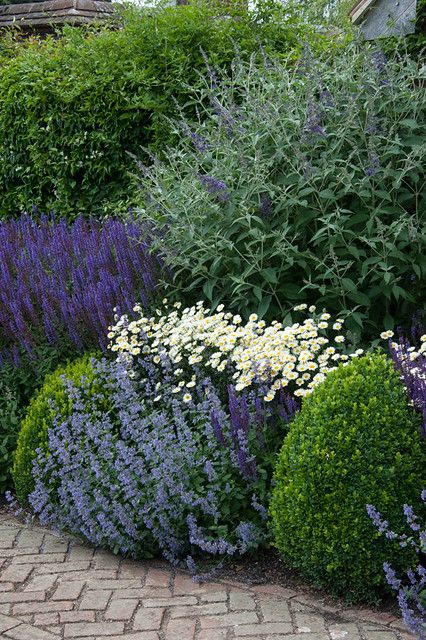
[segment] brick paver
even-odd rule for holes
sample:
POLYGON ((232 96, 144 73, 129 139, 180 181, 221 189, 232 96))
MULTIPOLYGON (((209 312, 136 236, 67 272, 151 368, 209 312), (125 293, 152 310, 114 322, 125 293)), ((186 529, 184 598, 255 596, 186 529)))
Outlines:
POLYGON ((167 563, 137 562, 120 558, 101 550, 96 550, 37 527, 26 525, 11 517, 0 516, 0 638, 7 640, 301 640, 408 640, 410 636, 399 619, 389 614, 365 609, 348 609, 338 605, 332 606, 309 594, 281 586, 265 585, 250 588, 242 584, 222 581, 197 584, 184 572, 174 572, 167 563))

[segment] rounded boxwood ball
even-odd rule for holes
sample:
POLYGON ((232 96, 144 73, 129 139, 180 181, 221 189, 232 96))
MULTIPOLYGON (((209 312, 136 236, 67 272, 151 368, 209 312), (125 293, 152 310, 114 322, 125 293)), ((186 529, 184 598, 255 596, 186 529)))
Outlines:
POLYGON ((416 559, 411 548, 401 549, 396 541, 388 540, 377 531, 366 512, 366 504, 372 503, 398 532, 404 530, 403 503, 418 505, 421 491, 426 485, 426 442, 420 435, 420 416, 411 409, 403 386, 389 359, 385 355, 375 354, 354 360, 336 370, 305 400, 301 410, 292 424, 277 461, 270 511, 276 544, 284 560, 318 585, 351 601, 362 599, 377 600, 385 584, 382 564, 389 560, 396 569, 407 569, 416 559))
POLYGON ((28 497, 34 488, 34 482, 32 474, 33 462, 36 457, 36 449, 48 450, 48 429, 52 427, 55 418, 61 417, 65 419, 72 411, 72 401, 67 394, 64 379, 79 385, 84 379, 85 384, 93 387, 93 393, 100 390, 92 364, 93 355, 88 354, 56 370, 51 374, 47 376, 41 389, 33 396, 21 425, 14 460, 12 473, 18 502, 22 505, 28 505, 28 497))

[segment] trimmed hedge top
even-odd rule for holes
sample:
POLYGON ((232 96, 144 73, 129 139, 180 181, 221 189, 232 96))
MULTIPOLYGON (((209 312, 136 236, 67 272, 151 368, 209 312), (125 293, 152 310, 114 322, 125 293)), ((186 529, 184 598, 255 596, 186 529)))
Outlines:
POLYGON ((104 215, 109 211, 125 210, 132 200, 128 171, 133 170, 134 162, 127 152, 141 154, 141 146, 161 147, 172 140, 171 127, 164 118, 179 115, 178 104, 192 114, 189 85, 198 85, 200 72, 206 71, 205 57, 222 68, 230 67, 237 46, 242 57, 247 59, 262 46, 267 53, 287 53, 300 48, 300 42, 310 35, 317 42, 326 41, 323 36, 311 34, 312 29, 278 9, 261 11, 262 21, 239 5, 226 8, 233 16, 224 18, 222 4, 219 8, 190 3, 191 5, 147 10, 127 9, 123 14, 120 30, 106 26, 86 29, 66 27, 59 39, 52 36, 41 42, 23 43, 15 48, 13 57, 6 50, 0 72, 0 127, 3 133, 0 143, 0 216, 9 215, 36 205, 45 210, 52 209, 74 216, 80 212, 104 215))

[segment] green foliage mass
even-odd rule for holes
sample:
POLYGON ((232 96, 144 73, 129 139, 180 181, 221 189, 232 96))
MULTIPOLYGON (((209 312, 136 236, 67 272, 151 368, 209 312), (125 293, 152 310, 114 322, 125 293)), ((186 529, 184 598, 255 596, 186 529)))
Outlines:
POLYGON ((410 320, 412 313, 423 305, 426 288, 426 179, 424 157, 426 150, 426 104, 417 66, 409 57, 386 60, 381 52, 349 46, 335 55, 333 61, 306 51, 296 66, 268 63, 235 64, 233 78, 211 85, 210 78, 197 94, 200 112, 210 103, 214 107, 197 122, 181 127, 182 143, 167 153, 167 161, 144 170, 139 216, 154 224, 159 233, 157 243, 174 269, 176 289, 193 298, 207 297, 213 306, 221 302, 246 316, 255 311, 269 319, 283 317, 297 303, 317 304, 333 313, 344 313, 354 339, 376 337, 379 332, 410 320))
MULTIPOLYGON (((145 9, 128 8, 119 18, 121 24, 86 29, 66 27, 59 38, 53 36, 41 42, 24 43, 14 50, 14 56, 6 55, 0 70, 0 127, 3 132, 0 143, 0 217, 28 209, 31 205, 73 216, 79 213, 104 215, 108 212, 124 210, 132 203, 132 186, 127 172, 135 165, 129 153, 141 153, 141 147, 161 147, 172 140, 171 131, 164 118, 178 114, 178 104, 193 113, 189 85, 199 84, 199 73, 205 70, 205 56, 222 69, 229 68, 237 48, 244 59, 262 47, 269 53, 287 54, 300 49, 300 41, 314 31, 289 13, 273 5, 256 13, 250 13, 239 4, 227 5, 227 16, 223 16, 223 4, 192 4, 185 6, 145 9)), ((325 37, 312 33, 312 38, 321 45, 325 37)))
MULTIPOLYGON (((10 485, 10 471, 12 459, 12 454, 15 448, 19 430, 21 413, 20 392, 21 387, 18 372, 14 367, 9 366, 3 369, 0 378, 0 496, 10 485)), ((24 386, 26 381, 23 379, 24 386)))
POLYGON ((401 550, 397 541, 388 541, 378 533, 366 512, 366 503, 374 504, 397 529, 403 527, 402 504, 418 505, 420 492, 426 483, 426 444, 420 435, 421 416, 408 407, 404 389, 391 361, 383 355, 376 354, 355 360, 331 373, 304 403, 301 411, 293 422, 278 459, 275 475, 275 484, 270 510, 277 546, 286 562, 332 593, 343 595, 352 600, 377 597, 384 583, 382 563, 388 560, 394 568, 407 569, 416 554, 411 549, 401 550))
POLYGON ((36 452, 37 448, 47 452, 48 429, 52 427, 54 419, 69 417, 73 407, 72 400, 67 393, 63 377, 76 385, 83 384, 90 391, 90 395, 98 394, 101 390, 100 383, 93 370, 91 362, 93 356, 86 355, 63 367, 59 367, 51 374, 47 376, 40 391, 33 396, 21 424, 13 461, 13 477, 17 499, 21 505, 27 505, 28 497, 34 487, 34 483, 32 475, 32 463, 37 457, 36 452))

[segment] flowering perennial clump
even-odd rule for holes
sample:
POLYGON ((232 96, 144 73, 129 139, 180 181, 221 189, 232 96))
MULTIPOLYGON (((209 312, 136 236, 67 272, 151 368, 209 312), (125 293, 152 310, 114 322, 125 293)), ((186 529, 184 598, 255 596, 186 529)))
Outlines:
MULTIPOLYGON (((399 578, 389 562, 384 562, 383 567, 387 582, 398 594, 398 601, 404 621, 410 630, 420 640, 426 640, 426 567, 420 563, 413 569, 407 572, 408 581, 406 584, 399 578)), ((412 532, 408 537, 405 533, 399 535, 390 529, 388 521, 384 520, 372 504, 368 504, 366 508, 368 514, 379 531, 389 540, 398 540, 401 549, 409 546, 413 548, 419 557, 426 554, 426 528, 422 528, 417 516, 410 505, 404 504, 403 509, 407 523, 412 532)), ((426 488, 421 494, 422 501, 426 506, 426 488)))
POLYGON ((338 317, 343 315, 354 342, 364 343, 377 337, 381 322, 405 324, 425 298, 426 266, 423 257, 426 202, 425 180, 426 120, 422 82, 415 61, 399 54, 387 61, 381 52, 360 48, 354 43, 331 56, 317 56, 307 45, 297 62, 263 58, 261 65, 236 59, 231 72, 210 68, 192 96, 202 118, 175 124, 182 133, 178 144, 168 150, 166 163, 152 163, 143 172, 141 199, 135 215, 149 223, 154 231, 154 242, 174 272, 173 287, 178 296, 205 297, 211 305, 225 303, 227 310, 246 316, 256 310, 267 322, 284 317, 284 310, 298 303, 316 304, 338 317))
MULTIPOLYGON (((166 358, 172 362, 176 382, 172 393, 182 393, 186 402, 191 402, 191 389, 196 385, 197 375, 194 371, 194 367, 212 374, 226 372, 239 392, 251 388, 256 384, 264 388, 263 400, 271 402, 281 390, 303 397, 311 392, 339 362, 346 362, 362 353, 361 348, 349 355, 339 352, 346 338, 340 333, 344 322, 341 318, 333 322, 329 314, 325 312, 286 327, 276 321, 268 325, 255 314, 250 315, 248 323, 244 323, 239 315, 224 312, 221 304, 214 314, 199 301, 195 306, 181 310, 181 303, 175 303, 173 311, 167 309, 167 300, 163 300, 167 311, 156 310, 156 316, 150 317, 145 316, 140 306, 133 307, 139 317, 131 321, 126 315, 116 319, 108 334, 111 350, 130 362, 140 354, 151 357, 157 366, 166 358), (329 339, 326 332, 331 329, 338 334, 329 339)), ((308 305, 298 305, 294 311, 304 311, 308 305)), ((309 312, 314 313, 316 307, 310 307, 309 312)), ((157 400, 161 398, 160 387, 157 400)))
MULTIPOLYGON (((285 433, 285 423, 299 406, 281 395, 277 400, 279 421, 270 404, 265 405, 252 393, 237 396, 231 386, 228 390, 228 401, 223 403, 209 378, 200 379, 192 389, 193 401, 189 404, 170 392, 174 382, 173 370, 165 360, 159 370, 146 361, 140 363, 146 374, 139 379, 130 377, 127 364, 118 358, 115 362, 91 362, 97 378, 93 382, 84 374, 78 384, 62 377, 69 403, 56 411, 46 432, 47 442, 38 449, 33 468, 35 486, 28 500, 43 523, 84 535, 89 541, 135 557, 145 557, 160 551, 170 562, 185 559, 191 571, 196 572, 196 556, 203 552, 218 557, 243 553, 258 546, 268 537, 267 505, 273 461, 285 433), (162 404, 155 403, 159 379, 164 390, 162 404)), ((30 425, 27 420, 26 429, 38 429, 38 424, 30 425)))
POLYGON ((144 229, 137 224, 108 219, 103 224, 94 220, 87 221, 80 217, 70 226, 65 219, 54 220, 42 215, 38 220, 24 214, 19 219, 2 222, 0 226, 0 359, 19 361, 19 353, 25 352, 34 355, 41 346, 46 345, 80 351, 99 346, 106 348, 106 331, 113 318, 112 307, 116 306, 123 312, 130 312, 137 299, 144 307, 154 295, 162 263, 151 253, 144 229))
POLYGON ((412 405, 416 410, 420 412, 423 418, 422 430, 422 434, 426 439, 426 334, 420 335, 420 343, 418 347, 413 346, 407 338, 400 334, 398 341, 392 341, 391 339, 394 335, 393 331, 388 331, 381 334, 382 339, 389 339, 389 345, 390 351, 396 370, 400 372, 402 380, 406 389, 412 405))

